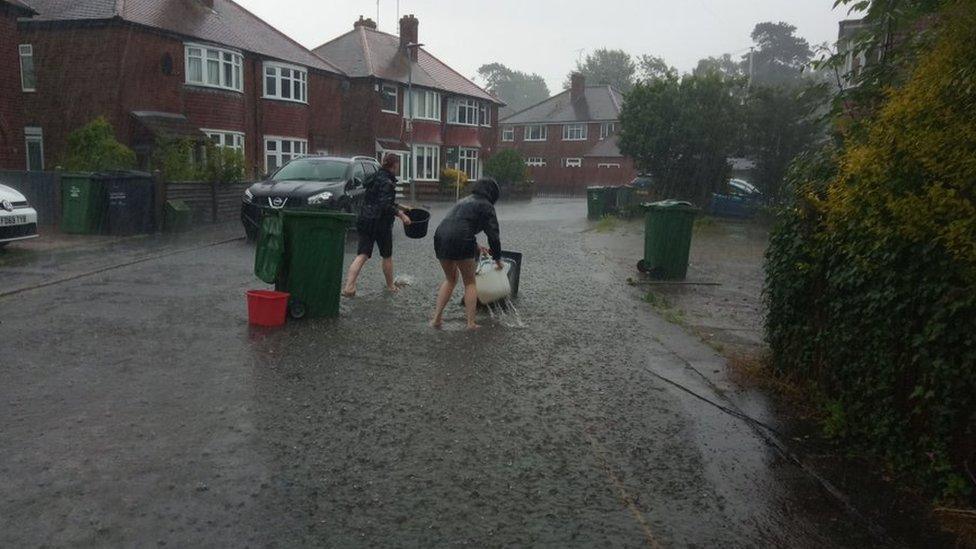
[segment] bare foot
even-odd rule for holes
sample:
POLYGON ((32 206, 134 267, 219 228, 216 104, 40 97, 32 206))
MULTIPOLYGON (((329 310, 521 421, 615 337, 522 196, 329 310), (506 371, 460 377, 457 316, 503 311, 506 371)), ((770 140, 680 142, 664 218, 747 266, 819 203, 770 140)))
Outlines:
POLYGON ((400 288, 395 285, 387 287, 387 289, 389 292, 394 294, 399 292, 400 288))
POLYGON ((477 324, 469 324, 466 328, 470 331, 478 330, 482 328, 482 326, 477 324))
POLYGON ((443 321, 439 319, 434 319, 436 320, 432 320, 429 324, 430 327, 436 329, 441 329, 443 326, 443 321))
POLYGON ((341 292, 341 295, 344 297, 351 298, 356 296, 356 290, 352 290, 346 289, 341 292))

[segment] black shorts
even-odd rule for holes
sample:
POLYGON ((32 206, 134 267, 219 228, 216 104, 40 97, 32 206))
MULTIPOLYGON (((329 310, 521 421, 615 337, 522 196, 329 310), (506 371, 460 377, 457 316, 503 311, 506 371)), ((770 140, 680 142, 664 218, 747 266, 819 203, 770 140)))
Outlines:
POLYGON ((435 233, 434 242, 435 254, 438 260, 449 260, 458 261, 472 259, 477 259, 479 256, 479 249, 476 240, 472 239, 455 239, 447 238, 441 234, 435 233))
POLYGON ((383 259, 392 257, 392 247, 393 237, 392 233, 393 223, 393 219, 379 219, 371 220, 362 218, 357 221, 358 242, 357 255, 365 255, 370 258, 373 252, 374 244, 379 248, 380 255, 383 259))

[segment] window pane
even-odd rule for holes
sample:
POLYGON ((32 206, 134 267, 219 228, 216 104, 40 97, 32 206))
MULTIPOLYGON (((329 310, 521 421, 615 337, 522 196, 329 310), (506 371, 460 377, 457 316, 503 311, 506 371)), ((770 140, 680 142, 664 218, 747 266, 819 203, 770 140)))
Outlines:
POLYGON ((207 79, 206 83, 213 85, 220 85, 220 65, 219 60, 208 59, 207 64, 207 79))
POLYGON ((297 100, 302 100, 301 87, 300 89, 301 83, 297 80, 293 80, 293 97, 297 100))
POLYGON ((277 80, 272 76, 266 76, 266 87, 265 91, 266 95, 271 96, 277 96, 277 80))
POLYGON ((40 140, 36 139, 28 139, 27 142, 28 170, 33 171, 43 170, 43 164, 42 145, 40 140))
POLYGON ((21 60, 22 78, 22 88, 25 90, 31 90, 36 89, 36 77, 32 54, 30 55, 22 55, 20 59, 21 60))
POLYGON ((266 144, 266 150, 269 151, 276 151, 277 149, 277 142, 275 141, 267 141, 266 144))
POLYGON ((282 153, 290 153, 291 151, 292 142, 287 140, 283 140, 281 143, 281 149, 282 153))
POLYGON ((282 79, 281 86, 281 98, 292 98, 291 91, 291 87, 288 80, 282 79))
POLYGON ((224 71, 223 72, 224 80, 222 84, 228 87, 233 87, 234 83, 233 74, 233 65, 230 63, 224 63, 223 67, 224 71))

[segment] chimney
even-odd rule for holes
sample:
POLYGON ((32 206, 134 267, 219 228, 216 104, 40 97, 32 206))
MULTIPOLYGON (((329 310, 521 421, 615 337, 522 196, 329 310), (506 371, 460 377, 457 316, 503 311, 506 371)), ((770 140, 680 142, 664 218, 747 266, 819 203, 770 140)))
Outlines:
POLYGON ((359 20, 354 23, 354 28, 365 27, 373 30, 377 30, 377 23, 370 18, 365 18, 360 14, 359 20))
POLYGON ((574 102, 584 97, 585 93, 586 84, 584 75, 580 73, 573 73, 571 76, 571 101, 574 102))
MULTIPOLYGON (((407 49, 408 44, 419 44, 419 20, 412 14, 401 17, 400 24, 400 45, 401 49, 407 49)), ((414 47, 409 49, 409 54, 413 61, 417 61, 418 53, 418 48, 414 47)))

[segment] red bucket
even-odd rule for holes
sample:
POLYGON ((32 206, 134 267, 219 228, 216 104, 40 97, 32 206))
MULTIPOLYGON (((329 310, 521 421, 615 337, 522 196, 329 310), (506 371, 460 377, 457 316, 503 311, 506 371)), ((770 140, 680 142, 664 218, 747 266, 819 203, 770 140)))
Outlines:
POLYGON ((274 327, 284 325, 285 321, 288 302, 290 294, 281 292, 261 290, 248 290, 247 295, 248 314, 250 324, 260 326, 274 327))

